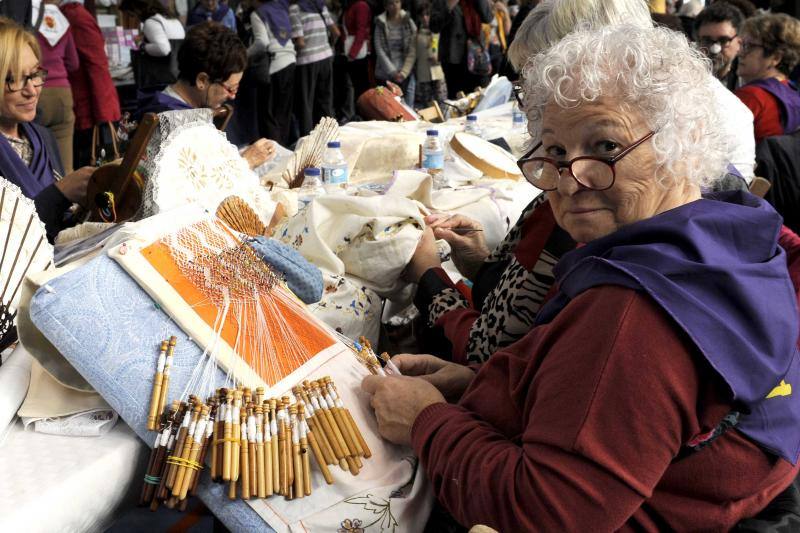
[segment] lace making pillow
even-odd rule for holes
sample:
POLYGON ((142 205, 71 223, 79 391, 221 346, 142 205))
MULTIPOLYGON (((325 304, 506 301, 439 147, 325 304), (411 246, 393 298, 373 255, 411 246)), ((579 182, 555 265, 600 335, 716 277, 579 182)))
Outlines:
POLYGON ((287 284, 294 294, 305 303, 309 304, 318 302, 322 296, 323 286, 322 272, 293 248, 278 241, 264 236, 258 236, 248 242, 259 257, 266 263, 283 275, 287 284))

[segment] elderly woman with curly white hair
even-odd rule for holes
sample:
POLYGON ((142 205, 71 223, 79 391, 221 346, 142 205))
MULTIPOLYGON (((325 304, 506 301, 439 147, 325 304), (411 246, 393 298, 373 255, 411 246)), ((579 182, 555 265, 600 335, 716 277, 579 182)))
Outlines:
POLYGON ((530 132, 536 143, 519 164, 530 183, 546 191, 557 224, 582 245, 562 257, 555 269, 557 288, 536 316, 536 326, 521 340, 491 356, 478 371, 429 356, 399 356, 394 359, 405 376, 367 377, 362 386, 372 397, 380 433, 388 440, 413 446, 441 504, 464 526, 482 523, 502 531, 725 530, 760 511, 796 477, 800 432, 798 310, 783 251, 777 242, 782 220, 767 203, 742 191, 701 194, 701 190, 726 172, 725 141, 718 132, 716 110, 704 104, 710 99, 708 62, 679 34, 663 29, 616 26, 574 33, 532 59, 525 73, 530 132))

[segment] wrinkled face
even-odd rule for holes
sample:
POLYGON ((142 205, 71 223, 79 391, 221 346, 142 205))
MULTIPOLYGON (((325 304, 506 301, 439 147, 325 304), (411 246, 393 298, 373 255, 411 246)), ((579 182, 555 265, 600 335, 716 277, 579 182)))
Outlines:
POLYGON ((226 102, 235 98, 243 75, 243 73, 239 72, 230 75, 226 80, 219 82, 210 82, 206 73, 201 73, 198 77, 196 83, 198 87, 206 87, 205 107, 216 109, 220 107, 226 102))
POLYGON ((400 11, 401 7, 401 0, 388 0, 384 3, 388 18, 389 17, 393 17, 397 15, 400 11))
POLYGON ((705 54, 712 59, 715 76, 720 77, 724 76, 729 72, 732 62, 736 58, 740 51, 741 39, 737 35, 736 30, 729 20, 717 23, 710 23, 702 25, 697 31, 697 37, 698 43, 705 54))
MULTIPOLYGON (((36 108, 41 91, 41 87, 35 87, 30 81, 25 84, 21 90, 13 92, 9 91, 6 85, 0 109, 0 116, 4 121, 15 122, 31 122, 35 118, 36 112, 36 108)), ((25 46, 19 55, 19 62, 21 69, 21 74, 23 77, 35 73, 39 68, 39 63, 33 51, 29 46, 25 46)))
MULTIPOLYGON (((660 186, 655 179, 656 163, 652 143, 649 139, 629 153, 615 164, 615 182, 609 190, 595 191, 579 185, 566 168, 562 170, 557 189, 547 193, 557 223, 578 242, 588 242, 607 235, 628 224, 649 218, 671 207, 670 189, 660 186)), ((649 130, 641 116, 624 111, 612 99, 602 99, 596 102, 583 104, 576 108, 564 109, 552 103, 546 107, 543 118, 542 142, 541 155, 560 161, 568 161, 576 157, 588 155, 606 157, 612 157, 648 134, 649 130)))
POLYGON ((737 70, 737 74, 747 83, 753 80, 770 77, 781 60, 776 54, 767 55, 762 42, 756 37, 745 34, 742 39, 742 49, 739 55, 739 62, 737 70))

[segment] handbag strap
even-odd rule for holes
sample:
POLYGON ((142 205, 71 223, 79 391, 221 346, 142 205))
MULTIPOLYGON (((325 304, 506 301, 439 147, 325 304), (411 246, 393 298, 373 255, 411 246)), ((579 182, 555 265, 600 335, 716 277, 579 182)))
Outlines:
POLYGON ((100 127, 105 123, 109 128, 114 158, 112 159, 119 159, 120 155, 117 134, 112 122, 108 122, 96 124, 93 126, 92 137, 92 145, 90 159, 93 165, 97 160, 97 150, 100 140, 100 127))

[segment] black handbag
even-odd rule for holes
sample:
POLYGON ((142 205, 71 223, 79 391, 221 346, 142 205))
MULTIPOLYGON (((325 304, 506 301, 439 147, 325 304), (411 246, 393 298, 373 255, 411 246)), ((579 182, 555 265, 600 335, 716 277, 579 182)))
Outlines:
POLYGON ((143 49, 131 51, 131 64, 136 84, 140 89, 149 90, 159 90, 177 81, 178 70, 177 61, 177 53, 183 40, 170 40, 171 50, 169 55, 161 57, 152 56, 146 53, 143 49))
POLYGON ((268 85, 270 82, 270 68, 272 56, 270 53, 265 51, 262 55, 250 62, 248 69, 250 70, 252 78, 260 85, 268 85))

